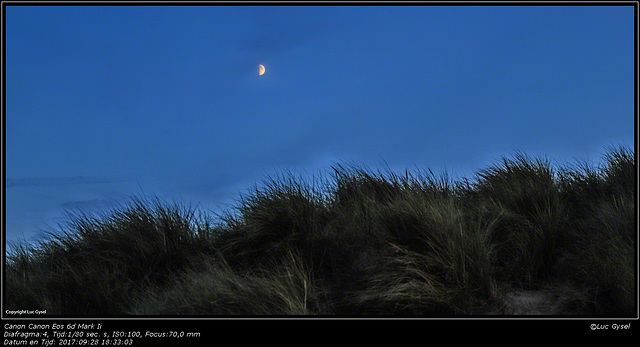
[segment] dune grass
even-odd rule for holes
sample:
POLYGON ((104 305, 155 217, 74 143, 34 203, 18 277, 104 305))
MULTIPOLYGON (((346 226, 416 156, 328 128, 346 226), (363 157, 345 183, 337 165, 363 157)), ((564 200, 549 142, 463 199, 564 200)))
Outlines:
POLYGON ((35 246, 16 245, 6 258, 5 310, 38 309, 53 315, 223 315, 300 315, 347 316, 368 315, 439 316, 496 314, 509 291, 563 289, 561 314, 617 316, 632 315, 635 310, 635 209, 636 177, 634 153, 624 148, 610 148, 603 168, 584 165, 554 169, 548 161, 518 153, 478 172, 474 180, 455 181, 426 172, 409 173, 377 172, 348 163, 334 166, 329 174, 311 179, 289 175, 269 179, 240 199, 234 211, 214 218, 182 206, 148 198, 135 198, 127 205, 99 216, 72 214, 67 225, 35 246))

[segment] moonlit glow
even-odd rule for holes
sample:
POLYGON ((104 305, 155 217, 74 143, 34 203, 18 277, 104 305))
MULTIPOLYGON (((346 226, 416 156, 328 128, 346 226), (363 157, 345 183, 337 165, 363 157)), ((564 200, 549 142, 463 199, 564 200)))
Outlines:
POLYGON ((259 75, 263 75, 264 74, 266 70, 264 66, 265 65, 260 64, 259 67, 259 75))

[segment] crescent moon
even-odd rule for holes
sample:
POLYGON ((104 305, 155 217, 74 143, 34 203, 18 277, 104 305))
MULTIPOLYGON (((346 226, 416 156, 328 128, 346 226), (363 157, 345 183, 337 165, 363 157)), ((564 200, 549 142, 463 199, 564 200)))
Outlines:
POLYGON ((264 74, 266 70, 264 66, 265 65, 260 64, 259 67, 259 75, 263 75, 264 74))

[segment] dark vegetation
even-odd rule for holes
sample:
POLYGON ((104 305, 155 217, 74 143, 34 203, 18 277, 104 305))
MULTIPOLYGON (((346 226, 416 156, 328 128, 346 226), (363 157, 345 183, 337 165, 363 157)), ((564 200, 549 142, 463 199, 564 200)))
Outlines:
POLYGON ((68 225, 35 246, 14 245, 6 259, 5 309, 38 309, 53 315, 421 315, 431 316, 508 314, 504 306, 506 294, 519 290, 552 290, 560 297, 555 312, 561 315, 633 316, 636 308, 635 247, 636 236, 635 213, 636 176, 634 152, 623 148, 608 149, 605 167, 595 168, 583 163, 575 168, 554 169, 546 160, 531 158, 519 152, 478 173, 474 180, 453 181, 430 173, 373 172, 354 165, 336 165, 328 176, 307 180, 289 175, 269 180, 239 201, 235 210, 215 219, 191 209, 153 199, 135 198, 129 205, 103 215, 73 214, 68 225))

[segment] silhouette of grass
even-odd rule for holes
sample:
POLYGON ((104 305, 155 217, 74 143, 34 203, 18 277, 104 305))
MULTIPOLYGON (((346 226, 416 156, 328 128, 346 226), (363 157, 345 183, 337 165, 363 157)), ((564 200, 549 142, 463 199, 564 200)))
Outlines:
POLYGON ((308 180, 287 175, 269 179, 241 198, 235 210, 215 220, 195 210, 155 199, 135 198, 129 204, 99 216, 70 215, 70 223, 35 246, 15 245, 6 258, 6 309, 36 309, 63 316, 90 315, 425 315, 429 316, 482 315, 501 313, 513 290, 555 292, 554 304, 560 314, 599 315, 632 315, 635 305, 635 162, 634 153, 624 148, 609 148, 603 168, 586 165, 554 169, 547 160, 533 159, 520 152, 478 172, 476 179, 453 182, 447 176, 437 177, 431 172, 413 173, 374 172, 356 165, 336 164, 329 175, 308 180))

